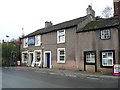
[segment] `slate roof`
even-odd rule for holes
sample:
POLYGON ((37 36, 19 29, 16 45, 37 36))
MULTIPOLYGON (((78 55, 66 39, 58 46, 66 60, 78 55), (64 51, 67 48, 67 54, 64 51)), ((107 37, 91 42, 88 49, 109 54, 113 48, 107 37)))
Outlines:
POLYGON ((119 22, 118 17, 114 17, 106 19, 95 20, 97 21, 92 21, 85 26, 85 27, 80 30, 77 30, 77 32, 82 32, 87 31, 96 30, 108 28, 112 27, 119 26, 119 22))
POLYGON ((86 18, 87 20, 88 15, 86 16, 75 19, 64 22, 54 25, 50 26, 45 28, 39 29, 23 37, 24 38, 25 37, 29 37, 34 36, 40 34, 44 34, 49 32, 56 31, 62 29, 68 28, 74 26, 75 26, 79 23, 85 20, 86 18))

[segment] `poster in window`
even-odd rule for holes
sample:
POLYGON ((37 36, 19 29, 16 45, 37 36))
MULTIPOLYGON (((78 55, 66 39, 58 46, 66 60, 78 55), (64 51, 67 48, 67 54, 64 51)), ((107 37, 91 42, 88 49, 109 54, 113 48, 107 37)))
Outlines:
POLYGON ((28 45, 35 45, 35 38, 28 38, 28 45))

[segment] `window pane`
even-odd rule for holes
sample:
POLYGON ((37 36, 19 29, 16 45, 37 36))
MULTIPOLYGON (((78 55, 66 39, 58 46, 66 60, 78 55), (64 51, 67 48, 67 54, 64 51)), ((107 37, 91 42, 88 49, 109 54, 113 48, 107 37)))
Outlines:
POLYGON ((60 36, 59 39, 60 42, 64 41, 64 36, 60 36))
POLYGON ((107 65, 107 59, 103 59, 102 61, 102 65, 105 66, 107 65))
POLYGON ((60 51, 60 55, 64 55, 64 51, 60 51))
POLYGON ((60 61, 64 61, 64 56, 60 56, 60 61))
POLYGON ((109 52, 108 55, 108 57, 113 57, 113 53, 111 52, 109 52))
POLYGON ((112 59, 108 59, 108 65, 112 65, 112 61, 114 61, 112 59))
POLYGON ((59 31, 59 36, 60 36, 64 35, 64 31, 59 31))
POLYGON ((103 58, 107 58, 107 53, 102 53, 103 58))

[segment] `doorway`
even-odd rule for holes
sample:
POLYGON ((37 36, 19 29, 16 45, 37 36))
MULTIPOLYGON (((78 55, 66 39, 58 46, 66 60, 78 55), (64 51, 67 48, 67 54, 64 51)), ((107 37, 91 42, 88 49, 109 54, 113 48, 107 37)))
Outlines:
POLYGON ((33 58, 34 60, 33 56, 33 52, 29 52, 29 61, 28 66, 31 66, 33 63, 33 58))
POLYGON ((49 68, 51 68, 51 51, 45 51, 44 54, 44 67, 49 68))

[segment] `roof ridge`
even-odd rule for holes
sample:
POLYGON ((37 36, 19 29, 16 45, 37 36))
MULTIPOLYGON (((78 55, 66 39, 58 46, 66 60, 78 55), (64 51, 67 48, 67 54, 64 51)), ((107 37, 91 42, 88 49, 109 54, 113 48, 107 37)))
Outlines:
POLYGON ((48 27, 43 27, 45 28, 38 29, 35 31, 23 37, 28 37, 36 35, 45 33, 50 32, 55 30, 59 30, 60 29, 69 27, 77 25, 78 23, 84 21, 82 20, 88 19, 86 18, 90 15, 86 15, 86 16, 81 17, 70 20, 59 23, 48 27))

